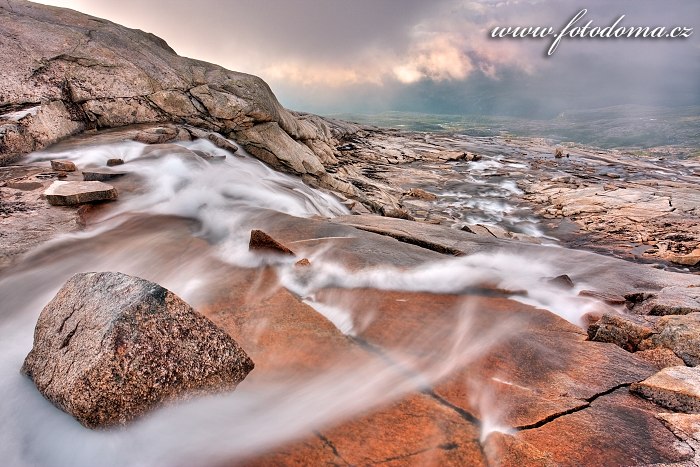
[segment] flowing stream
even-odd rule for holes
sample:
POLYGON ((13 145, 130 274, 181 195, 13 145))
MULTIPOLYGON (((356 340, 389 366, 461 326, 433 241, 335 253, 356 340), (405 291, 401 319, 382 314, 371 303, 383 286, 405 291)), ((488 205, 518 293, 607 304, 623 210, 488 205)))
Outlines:
MULTIPOLYGON (((241 150, 234 155, 204 140, 167 145, 148 146, 134 142, 72 147, 59 152, 33 154, 34 163, 56 158, 73 160, 79 167, 104 167, 107 159, 118 157, 127 162, 114 170, 126 172, 119 201, 99 214, 99 222, 83 231, 62 235, 26 254, 18 264, 0 276, 0 458, 5 466, 46 465, 74 466, 115 465, 205 465, 259 453, 430 385, 459 367, 483 355, 497 341, 517 329, 518 323, 504 321, 486 331, 471 326, 478 312, 467 297, 461 301, 452 320, 404 337, 383 352, 387 358, 351 360, 309 376, 281 375, 273 381, 244 382, 234 393, 203 398, 161 408, 124 428, 90 431, 50 404, 18 370, 32 345, 34 326, 41 310, 73 273, 88 271, 120 271, 158 282, 195 306, 206 302, 209 286, 220 272, 210 267, 216 261, 244 270, 266 265, 275 269, 280 284, 331 321, 343 335, 356 336, 368 325, 371 315, 360 315, 356 308, 323 292, 329 289, 369 289, 456 294, 485 283, 507 290, 528 290, 527 296, 513 294, 513 299, 549 310, 576 324, 596 303, 577 296, 579 288, 564 291, 542 280, 555 274, 551 265, 511 253, 484 253, 423 264, 416 268, 385 267, 356 269, 332 260, 325 249, 309 251, 312 267, 302 272, 289 260, 280 260, 248 251, 251 216, 274 211, 300 217, 329 217, 348 214, 347 209, 331 195, 307 187, 299 179, 273 171, 241 150), (433 353, 419 357, 407 351, 418 342, 433 353), (200 253, 188 256, 179 251, 187 245, 200 253)), ((483 431, 508 430, 497 422, 497 411, 484 407, 483 431)))

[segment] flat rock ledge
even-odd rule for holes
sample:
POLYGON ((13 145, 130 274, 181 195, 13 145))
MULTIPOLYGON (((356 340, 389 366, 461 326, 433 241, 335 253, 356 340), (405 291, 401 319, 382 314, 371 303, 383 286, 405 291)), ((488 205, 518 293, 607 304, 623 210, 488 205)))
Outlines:
POLYGON ((116 190, 113 186, 97 181, 54 181, 44 193, 48 202, 53 205, 65 206, 82 204, 91 202, 113 200, 117 199, 118 195, 116 190))
POLYGON ((635 383, 630 387, 631 391, 651 400, 662 406, 675 411, 696 414, 700 413, 700 368, 696 367, 677 366, 666 368, 639 383, 635 383))
POLYGON ((50 303, 42 310, 36 326, 33 346, 20 371, 32 379, 39 390, 47 399, 89 428, 100 428, 123 424, 168 401, 183 399, 199 394, 233 390, 254 367, 253 362, 232 338, 174 294, 155 283, 117 272, 79 273, 67 281, 50 303))

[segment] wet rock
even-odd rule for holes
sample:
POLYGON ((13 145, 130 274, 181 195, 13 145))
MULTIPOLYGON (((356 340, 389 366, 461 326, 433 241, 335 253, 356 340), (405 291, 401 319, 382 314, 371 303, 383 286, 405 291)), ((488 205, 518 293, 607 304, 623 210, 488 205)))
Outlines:
POLYGON ((68 160, 51 160, 51 166, 52 170, 59 171, 68 172, 72 172, 77 170, 77 168, 73 162, 68 160))
POLYGON ((213 143, 218 147, 226 150, 232 153, 236 153, 239 149, 237 145, 222 136, 211 132, 207 135, 207 139, 213 143))
POLYGON ((622 388, 610 394, 599 397, 592 402, 588 408, 560 416, 538 428, 518 432, 515 436, 519 440, 530 444, 542 451, 549 453, 557 466, 607 465, 634 466, 657 464, 670 464, 687 461, 693 457, 692 451, 687 444, 681 442, 661 423, 657 420, 658 406, 630 394, 627 389, 622 388))
POLYGON ((191 151, 200 157, 205 160, 216 161, 221 161, 226 159, 226 155, 224 154, 215 154, 208 152, 200 150, 193 150, 191 151))
POLYGON ((548 283, 560 287, 570 289, 574 287, 574 284, 572 280, 569 276, 564 274, 550 279, 548 279, 548 283))
POLYGON ((252 251, 271 252, 294 256, 294 252, 261 230, 254 229, 251 232, 249 244, 249 249, 252 251))
POLYGON ((626 299, 619 295, 609 293, 590 290, 583 290, 579 292, 579 296, 588 297, 594 298, 604 302, 611 305, 622 305, 626 303, 626 299))
POLYGON ((92 428, 122 424, 137 417, 164 402, 203 393, 232 390, 253 369, 253 363, 233 339, 171 292, 151 282, 120 273, 78 273, 70 279, 41 313, 35 330, 34 345, 22 366, 22 373, 30 377, 44 396, 86 426, 92 428))
POLYGON ((700 368, 694 368, 683 366, 677 366, 664 369, 641 382, 631 385, 630 390, 662 406, 675 411, 690 413, 700 413, 700 368))
POLYGON ((394 465, 459 465, 480 466, 485 464, 478 440, 478 432, 475 426, 464 419, 456 412, 423 394, 416 394, 380 410, 344 424, 331 430, 322 432, 322 436, 334 446, 340 458, 350 465, 377 465, 388 459, 396 460, 394 465))
POLYGON ((556 148, 556 149, 554 154, 555 158, 560 159, 564 157, 564 156, 563 152, 561 148, 556 148))
POLYGON ((175 128, 167 127, 154 127, 139 132, 135 135, 134 140, 145 144, 161 144, 170 142, 176 139, 178 132, 175 128))
POLYGON ((124 164, 124 160, 120 158, 112 158, 107 160, 106 165, 110 167, 124 164))
POLYGON ((311 263, 307 258, 303 258, 295 263, 295 266, 298 267, 307 267, 311 265, 311 263))
POLYGON ((83 179, 86 181, 106 181, 123 176, 127 172, 117 172, 112 170, 106 169, 87 169, 82 171, 83 175, 83 179))
POLYGON ((660 291, 655 293, 636 293, 625 295, 628 302, 628 308, 636 314, 645 315, 677 315, 700 312, 700 287, 683 287, 673 286, 664 288, 660 291))
POLYGON ((98 201, 111 200, 117 199, 118 195, 116 189, 110 185, 97 181, 72 181, 68 182, 60 181, 54 181, 44 193, 48 202, 53 205, 74 205, 98 201))
POLYGON ((550 454, 539 450, 529 443, 520 440, 514 436, 496 431, 490 434, 483 444, 484 448, 484 452, 491 465, 506 466, 514 466, 523 465, 540 467, 553 467, 557 465, 553 460, 550 454))

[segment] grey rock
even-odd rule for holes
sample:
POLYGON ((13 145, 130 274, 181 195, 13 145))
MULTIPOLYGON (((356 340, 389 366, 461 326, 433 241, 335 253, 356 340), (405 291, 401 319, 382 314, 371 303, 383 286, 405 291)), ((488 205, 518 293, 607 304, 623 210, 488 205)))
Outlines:
POLYGON ((116 189, 110 185, 97 181, 54 181, 44 193, 48 202, 53 205, 74 205, 98 201, 112 200, 117 199, 118 195, 116 189))
POLYGON ((51 302, 44 308, 37 322, 33 347, 26 359, 21 371, 32 379, 41 393, 58 407, 70 414, 85 426, 92 428, 123 424, 166 402, 204 393, 231 390, 253 369, 253 362, 231 337, 193 309, 173 293, 152 282, 115 272, 77 274, 67 281, 51 302))

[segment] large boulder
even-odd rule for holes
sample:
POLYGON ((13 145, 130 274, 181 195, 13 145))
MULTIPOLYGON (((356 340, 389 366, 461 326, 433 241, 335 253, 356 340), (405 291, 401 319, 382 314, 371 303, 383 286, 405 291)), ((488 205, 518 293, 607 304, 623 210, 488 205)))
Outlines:
POLYGON ((31 378, 44 396, 86 426, 92 428, 122 424, 167 401, 189 397, 196 394, 233 390, 254 367, 253 362, 232 338, 174 294, 155 283, 116 272, 75 274, 41 312, 36 327, 33 346, 20 371, 31 378))
MULTIPOLYGON (((0 5, 0 37, 12 39, 0 41, 0 69, 4 70, 0 85, 0 164, 11 162, 25 153, 43 148, 63 138, 89 130, 136 124, 172 123, 183 124, 220 133, 228 137, 240 137, 246 150, 276 168, 311 177, 310 182, 317 185, 331 187, 337 180, 325 171, 324 164, 336 164, 333 148, 337 144, 323 119, 293 113, 283 108, 267 84, 258 77, 228 70, 212 64, 178 56, 165 41, 151 34, 70 10, 18 0, 8 0, 0 5)), ((168 135, 143 134, 138 139, 144 142, 159 142, 168 135)))

